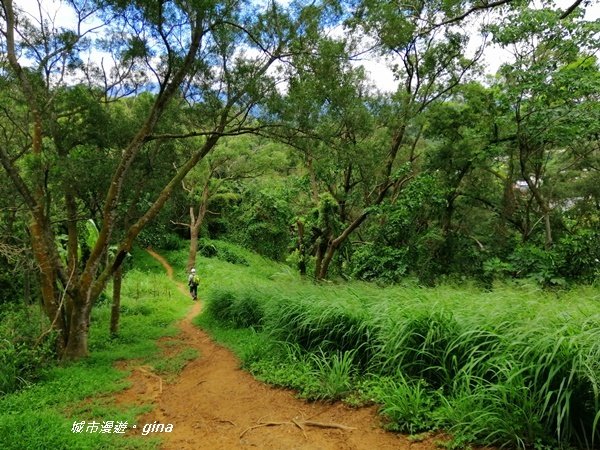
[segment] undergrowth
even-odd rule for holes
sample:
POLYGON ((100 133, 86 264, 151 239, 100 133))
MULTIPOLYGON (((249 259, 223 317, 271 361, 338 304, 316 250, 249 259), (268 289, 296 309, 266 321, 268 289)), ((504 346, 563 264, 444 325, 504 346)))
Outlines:
MULTIPOLYGON (((238 353, 243 366, 259 379, 297 390, 300 396, 312 399, 344 399, 352 405, 377 403, 389 429, 414 434, 429 430, 444 430, 454 437, 450 446, 459 447, 474 443, 510 448, 593 448, 600 444, 600 294, 596 288, 584 287, 558 293, 544 291, 534 285, 497 285, 493 291, 482 291, 470 286, 445 286, 425 288, 410 284, 382 289, 365 283, 317 284, 302 280, 285 268, 238 248, 248 266, 235 265, 213 258, 199 258, 198 266, 204 281, 200 291, 208 306, 196 322, 238 353)), ((184 253, 170 255, 184 267, 184 253)))
MULTIPOLYGON (((163 267, 144 252, 137 250, 133 256, 135 269, 127 270, 123 281, 120 329, 118 336, 112 337, 109 332, 110 310, 110 290, 93 309, 90 327, 89 342, 90 357, 75 363, 61 365, 46 363, 43 371, 39 371, 15 392, 0 397, 0 448, 4 450, 71 449, 96 449, 119 448, 135 449, 159 448, 159 440, 148 436, 137 438, 119 434, 87 431, 75 434, 72 430, 74 422, 86 421, 86 426, 93 422, 127 422, 129 427, 136 423, 136 417, 149 410, 149 406, 116 405, 110 395, 128 387, 126 379, 130 372, 115 369, 115 363, 120 360, 135 360, 164 375, 179 372, 183 365, 198 355, 185 349, 170 358, 159 358, 156 341, 161 337, 175 335, 177 330, 173 323, 183 315, 190 304, 184 296, 180 295, 165 275, 163 267)), ((31 326, 37 326, 39 335, 39 321, 31 326)))

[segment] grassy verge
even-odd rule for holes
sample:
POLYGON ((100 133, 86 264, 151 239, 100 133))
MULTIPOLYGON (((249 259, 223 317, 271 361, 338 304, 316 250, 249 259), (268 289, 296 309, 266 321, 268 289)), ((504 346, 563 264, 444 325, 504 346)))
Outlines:
POLYGON ((135 360, 154 367, 156 372, 167 375, 179 372, 187 361, 196 357, 195 353, 185 349, 166 358, 158 356, 157 339, 166 336, 174 336, 177 332, 174 322, 184 315, 190 304, 165 276, 163 267, 143 251, 135 251, 133 258, 135 268, 127 271, 123 284, 120 332, 118 337, 112 339, 109 334, 110 306, 110 295, 93 308, 89 339, 90 358, 73 364, 53 367, 46 371, 39 381, 18 392, 0 397, 0 449, 57 449, 158 448, 158 440, 147 437, 135 438, 119 434, 99 432, 103 422, 127 422, 129 426, 136 424, 136 417, 150 408, 114 404, 110 394, 126 389, 128 372, 117 370, 114 366, 118 360, 135 360), (71 432, 74 422, 87 422, 82 433, 71 432), (97 423, 99 428, 87 427, 93 422, 97 423))
MULTIPOLYGON (((239 249, 229 249, 238 252, 245 264, 233 264, 214 258, 200 258, 198 268, 203 278, 201 294, 207 301, 206 312, 196 321, 238 354, 244 366, 258 378, 277 385, 294 388, 306 398, 343 399, 351 404, 378 403, 390 429, 410 433, 442 429, 455 436, 452 445, 459 447, 472 443, 519 448, 591 448, 600 443, 600 291, 596 288, 579 288, 559 293, 545 292, 531 285, 499 286, 491 293, 466 286, 448 286, 426 289, 411 284, 386 289, 362 283, 317 285, 300 280, 288 269, 239 249)), ((184 268, 185 253, 170 256, 184 268)))

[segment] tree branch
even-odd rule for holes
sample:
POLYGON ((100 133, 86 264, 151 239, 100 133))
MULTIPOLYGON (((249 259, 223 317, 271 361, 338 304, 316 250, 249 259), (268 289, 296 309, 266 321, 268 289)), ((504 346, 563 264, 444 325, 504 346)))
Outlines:
POLYGON ((560 19, 564 19, 568 17, 569 15, 573 13, 576 8, 584 1, 582 0, 576 0, 569 8, 560 15, 560 19))
MULTIPOLYGON (((429 28, 425 30, 420 33, 421 36, 428 34, 435 29, 441 27, 462 21, 470 15, 476 12, 494 8, 506 4, 510 3, 514 0, 499 0, 494 2, 488 3, 487 0, 483 0, 481 4, 474 6, 462 14, 451 18, 433 25, 429 28)), ((582 0, 578 0, 579 2, 582 0)))

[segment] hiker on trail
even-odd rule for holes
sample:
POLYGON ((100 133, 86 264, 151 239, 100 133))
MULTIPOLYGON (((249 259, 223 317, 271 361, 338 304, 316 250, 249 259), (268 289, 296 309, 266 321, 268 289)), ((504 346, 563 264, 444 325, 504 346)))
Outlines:
POLYGON ((188 280, 188 284, 190 292, 191 295, 193 300, 196 301, 197 299, 197 289, 200 281, 195 269, 196 268, 192 268, 189 275, 188 280))

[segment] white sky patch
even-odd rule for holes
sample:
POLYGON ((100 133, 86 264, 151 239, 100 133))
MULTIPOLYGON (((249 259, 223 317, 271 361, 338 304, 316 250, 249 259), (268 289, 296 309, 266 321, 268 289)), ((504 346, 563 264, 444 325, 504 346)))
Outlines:
POLYGON ((394 75, 388 64, 383 61, 371 60, 361 64, 377 89, 383 92, 393 92, 397 90, 399 82, 394 75))
MULTIPOLYGON (((14 0, 14 4, 25 13, 26 17, 32 22, 38 26, 43 23, 48 27, 55 30, 64 29, 74 30, 78 27, 78 18, 76 13, 69 5, 62 1, 58 0, 45 0, 41 1, 23 0, 14 0)), ((80 54, 81 58, 100 66, 104 66, 108 70, 114 66, 111 56, 107 53, 101 52, 97 49, 92 47, 92 50, 84 54, 80 54)), ((88 33, 87 36, 93 39, 101 37, 102 29, 102 23, 92 15, 92 16, 79 24, 80 29, 79 33, 88 33)))
MULTIPOLYGON (((371 57, 360 62, 367 72, 378 89, 384 92, 394 92, 398 87, 398 83, 390 67, 390 63, 380 57, 371 57)), ((499 45, 488 42, 480 61, 487 75, 494 75, 498 70, 502 64, 510 63, 515 60, 511 51, 503 48, 499 45)), ((476 51, 481 45, 484 39, 479 30, 484 23, 490 21, 494 18, 493 14, 483 14, 465 22, 462 27, 470 34, 470 40, 465 56, 472 57, 476 51)), ((597 20, 600 16, 600 2, 595 2, 586 8, 584 19, 587 21, 597 20)), ((572 4, 574 0, 555 0, 555 7, 565 10, 572 4)), ((345 32, 342 29, 334 31, 334 35, 340 36, 345 32)), ((395 62, 391 60, 392 65, 395 62)))
MULTIPOLYGON (((59 0, 45 0, 41 1, 23 0, 15 0, 15 4, 27 13, 30 19, 35 23, 39 23, 41 19, 49 19, 55 28, 72 28, 76 26, 76 16, 72 9, 59 0)), ((395 60, 386 61, 383 57, 364 55, 352 61, 354 67, 362 66, 373 85, 382 92, 392 92, 397 89, 398 83, 390 66, 395 60)), ((511 52, 496 45, 488 44, 481 61, 484 65, 487 74, 494 74, 502 64, 511 62, 513 57, 511 52)), ((479 29, 485 20, 490 21, 494 13, 481 15, 464 23, 463 28, 472 36, 465 56, 472 56, 483 41, 479 29)), ((109 70, 113 63, 111 56, 95 50, 89 54, 81 56, 98 65, 102 64, 109 70)), ((585 20, 595 20, 600 18, 600 2, 594 1, 594 2, 586 8, 585 20)), ((332 37, 343 37, 347 32, 341 25, 330 29, 326 32, 332 37)), ((555 7, 564 10, 568 8, 574 0, 555 0, 555 7)), ((254 0, 255 4, 259 9, 267 7, 272 0, 254 0)), ((269 75, 275 75, 280 67, 280 63, 275 63, 269 70, 269 75)), ((96 25, 93 20, 83 24, 83 32, 96 25)), ((274 0, 280 5, 287 6, 292 0, 274 0)), ((249 51, 248 55, 253 57, 253 52, 249 51)), ((364 47, 368 45, 367 41, 363 43, 364 47)), ((284 86, 280 87, 285 90, 284 86)))
POLYGON ((40 18, 44 20, 49 19, 53 22, 55 27, 60 27, 71 28, 76 21, 76 16, 73 10, 69 7, 63 4, 63 2, 54 0, 45 0, 42 2, 27 0, 15 0, 14 4, 24 11, 34 23, 40 23, 40 18))

